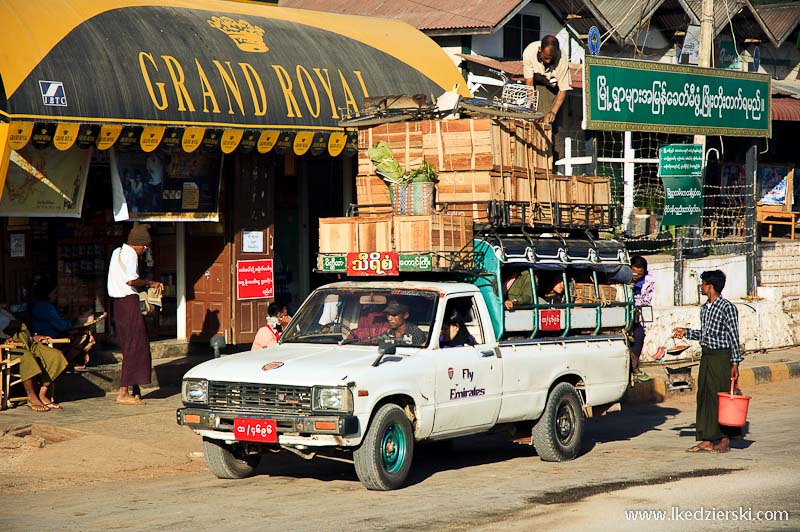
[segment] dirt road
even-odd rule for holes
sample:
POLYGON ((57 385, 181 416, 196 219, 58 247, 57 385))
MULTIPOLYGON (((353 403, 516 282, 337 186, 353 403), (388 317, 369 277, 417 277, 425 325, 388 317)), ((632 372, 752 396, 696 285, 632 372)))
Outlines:
MULTIPOLYGON (((800 530, 800 467, 794 457, 798 448, 795 438, 800 381, 792 380, 753 387, 749 433, 729 455, 687 454, 683 450, 693 443, 694 402, 690 397, 657 405, 638 405, 588 423, 585 452, 578 460, 562 464, 542 463, 527 446, 508 443, 495 436, 474 437, 458 441, 452 447, 421 448, 414 461, 410 487, 391 493, 366 492, 358 481, 350 464, 322 460, 306 461, 284 453, 264 459, 255 478, 237 481, 221 481, 209 475, 202 461, 191 460, 190 453, 201 449, 198 437, 174 424, 175 397, 153 400, 140 412, 108 403, 110 408, 121 409, 115 418, 64 424, 78 433, 64 441, 39 448, 0 451, 0 530, 170 530, 392 531, 577 530, 710 530, 800 530), (743 504, 756 510, 789 511, 789 521, 665 521, 650 517, 646 524, 625 515, 625 510, 693 510, 704 508, 732 509, 743 504)), ((66 411, 46 414, 48 422, 57 415, 80 415, 66 411)))

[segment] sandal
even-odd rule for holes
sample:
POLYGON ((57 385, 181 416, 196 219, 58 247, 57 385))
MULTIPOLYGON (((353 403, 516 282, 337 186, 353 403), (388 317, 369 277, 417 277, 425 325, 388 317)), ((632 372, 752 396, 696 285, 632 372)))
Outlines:
POLYGON ((640 370, 640 371, 635 374, 635 378, 640 382, 645 382, 651 380, 651 377, 645 372, 640 370))
POLYGON ((118 398, 114 401, 118 404, 125 405, 145 405, 146 403, 140 397, 136 396, 129 396, 121 400, 118 398))
POLYGON ((47 405, 41 404, 43 405, 34 405, 29 402, 25 404, 32 410, 36 412, 46 412, 50 410, 50 409, 47 405))
POLYGON ((58 403, 54 402, 50 402, 48 403, 44 403, 43 406, 49 409, 53 409, 60 410, 64 408, 58 403))
POLYGON ((713 452, 713 448, 702 446, 698 444, 686 449, 686 452, 690 453, 705 452, 713 452))

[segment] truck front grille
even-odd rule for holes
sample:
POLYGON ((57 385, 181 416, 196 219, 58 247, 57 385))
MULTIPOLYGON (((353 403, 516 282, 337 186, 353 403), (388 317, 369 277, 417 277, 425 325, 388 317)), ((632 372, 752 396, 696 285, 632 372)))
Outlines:
POLYGON ((215 411, 223 412, 259 414, 292 414, 307 415, 311 413, 311 400, 312 392, 311 387, 271 385, 245 383, 211 382, 209 384, 209 408, 215 411))

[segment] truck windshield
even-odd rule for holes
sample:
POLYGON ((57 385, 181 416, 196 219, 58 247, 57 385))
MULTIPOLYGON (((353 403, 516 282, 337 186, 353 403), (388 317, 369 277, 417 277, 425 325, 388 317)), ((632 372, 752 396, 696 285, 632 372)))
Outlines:
POLYGON ((394 337, 398 346, 425 347, 428 343, 435 315, 437 294, 430 291, 378 289, 323 289, 316 292, 306 301, 281 337, 281 343, 302 343, 377 345, 381 339, 394 337))

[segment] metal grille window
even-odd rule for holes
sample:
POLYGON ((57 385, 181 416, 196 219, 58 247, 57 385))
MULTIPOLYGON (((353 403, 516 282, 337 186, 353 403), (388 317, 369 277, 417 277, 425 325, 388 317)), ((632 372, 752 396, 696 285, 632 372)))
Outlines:
POLYGON ((513 17, 503 28, 503 57, 507 60, 517 60, 521 59, 523 50, 532 42, 540 40, 540 18, 537 16, 518 14, 513 17))
POLYGON ((312 392, 311 387, 287 386, 244 383, 209 382, 209 407, 215 411, 224 412, 301 414, 309 414, 311 410, 311 400, 312 392))

